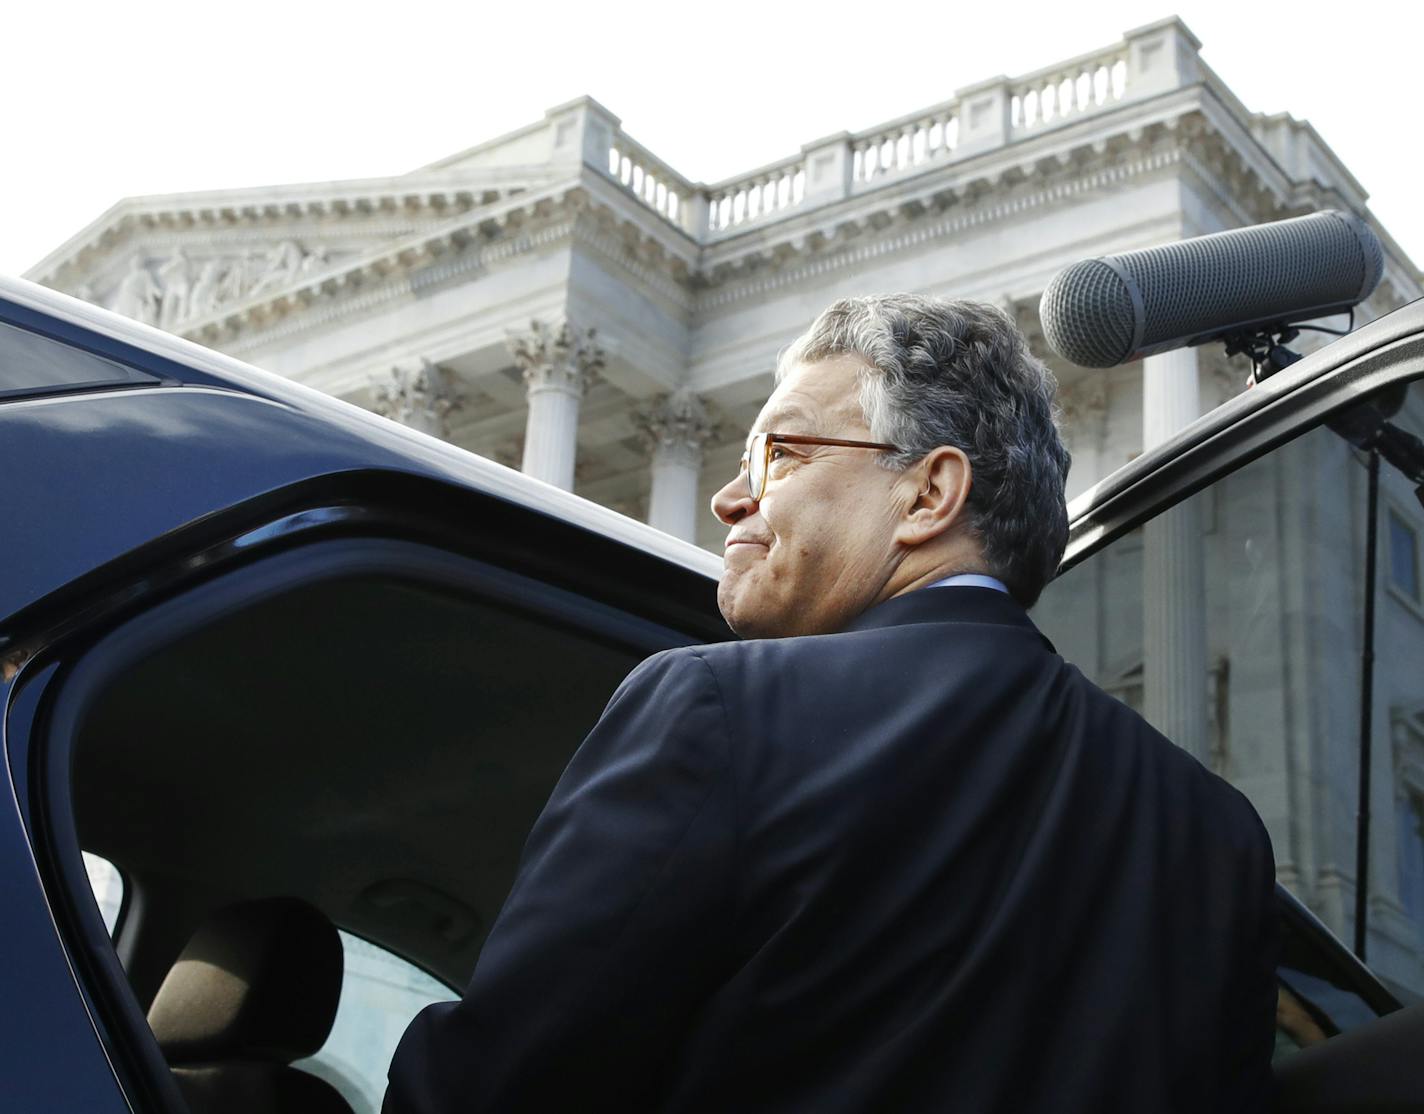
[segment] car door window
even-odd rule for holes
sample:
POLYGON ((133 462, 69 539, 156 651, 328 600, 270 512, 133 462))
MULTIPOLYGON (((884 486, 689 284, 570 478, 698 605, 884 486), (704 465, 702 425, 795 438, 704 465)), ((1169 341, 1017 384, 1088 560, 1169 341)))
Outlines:
MULTIPOLYGON (((1366 454, 1321 425, 1268 452, 1091 554, 1048 586, 1032 615, 1063 656, 1102 688, 1128 704, 1250 798, 1272 837, 1279 880, 1348 945, 1353 936, 1368 477, 1366 454)), ((1424 614, 1418 603, 1418 536, 1424 517, 1412 480, 1384 463, 1375 525, 1377 552, 1368 931, 1368 963, 1399 996, 1424 993, 1424 847, 1418 804, 1424 797, 1424 614)), ((1300 1035, 1342 1032, 1377 1012, 1350 987, 1297 955, 1278 972, 1300 1035)), ((1416 381, 1391 419, 1400 429, 1424 438, 1424 388, 1416 381)))
POLYGON ((125 887, 123 876, 114 864, 101 856, 85 851, 82 855, 87 876, 106 929, 112 937, 116 931, 124 903, 125 887))
POLYGON ((386 1086, 386 1069, 400 1039, 413 1017, 428 1004, 459 997, 456 991, 386 949, 344 931, 340 933, 344 957, 344 971, 340 1002, 332 1030, 324 1046, 312 1057, 294 1062, 294 1066, 326 1079, 342 1093, 357 1114, 378 1114, 386 1086))

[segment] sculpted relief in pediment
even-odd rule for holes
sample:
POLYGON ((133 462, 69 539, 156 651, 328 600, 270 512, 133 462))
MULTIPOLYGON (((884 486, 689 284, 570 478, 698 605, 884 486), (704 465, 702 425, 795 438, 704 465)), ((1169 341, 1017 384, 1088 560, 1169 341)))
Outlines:
POLYGON ((75 294, 136 320, 170 330, 228 307, 280 290, 328 269, 333 263, 326 248, 318 245, 307 248, 290 238, 271 247, 201 259, 190 258, 183 248, 155 261, 136 254, 108 297, 95 297, 92 290, 81 286, 75 294))

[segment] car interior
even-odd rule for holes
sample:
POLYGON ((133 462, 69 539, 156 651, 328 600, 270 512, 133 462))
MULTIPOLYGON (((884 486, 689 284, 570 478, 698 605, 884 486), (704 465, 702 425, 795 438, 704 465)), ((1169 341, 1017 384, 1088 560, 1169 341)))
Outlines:
POLYGON ((233 1095, 267 1096, 243 1109, 325 1109, 305 1091, 279 1102, 299 1071, 286 1065, 317 1050, 330 1028, 342 982, 336 928, 389 950, 453 988, 464 984, 513 878, 523 841, 569 758, 623 677, 647 654, 677 638, 665 629, 601 613, 586 601, 531 599, 552 590, 505 583, 498 598, 449 576, 423 579, 384 570, 313 576, 293 586, 254 582, 206 613, 201 606, 171 624, 161 616, 141 619, 142 649, 95 647, 74 727, 71 759, 73 812, 79 844, 119 868, 129 895, 115 942, 129 983, 193 1111, 226 1110, 233 1095))

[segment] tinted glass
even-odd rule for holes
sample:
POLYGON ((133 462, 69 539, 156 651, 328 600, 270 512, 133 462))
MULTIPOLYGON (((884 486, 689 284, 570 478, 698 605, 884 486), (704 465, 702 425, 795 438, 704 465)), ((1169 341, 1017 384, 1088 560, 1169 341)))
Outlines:
POLYGON ((158 383, 157 379, 120 364, 0 321, 0 395, 43 393, 89 386, 158 383))
MULTIPOLYGON (((1279 881, 1306 903, 1342 943, 1328 943, 1340 953, 1353 939, 1359 781, 1368 457, 1337 434, 1322 426, 1267 454, 1096 552, 1047 587, 1033 617, 1065 658, 1248 796, 1271 834, 1279 881)), ((1412 481, 1387 463, 1381 467, 1373 699, 1369 927, 1365 957, 1386 985, 1403 994, 1424 994, 1424 859, 1414 802, 1424 797, 1424 621, 1418 606, 1417 532, 1400 509, 1418 506, 1412 481), (1399 591, 1385 590, 1389 575, 1399 591)), ((1298 947, 1281 965, 1283 1047, 1347 1029, 1376 1013, 1352 988, 1356 976, 1348 964, 1331 966, 1298 947)), ((1416 382, 1389 420, 1416 436, 1424 435, 1424 394, 1416 382)), ((1084 459, 1112 459, 1100 449, 1084 459)))

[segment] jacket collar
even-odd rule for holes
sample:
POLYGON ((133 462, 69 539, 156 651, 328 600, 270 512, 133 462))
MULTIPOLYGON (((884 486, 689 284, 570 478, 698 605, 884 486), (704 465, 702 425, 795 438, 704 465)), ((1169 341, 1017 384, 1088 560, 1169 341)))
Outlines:
POLYGON ((843 629, 849 632, 912 624, 952 622, 989 624, 1016 627, 1035 632, 1050 652, 1057 652, 1052 643, 1034 624, 1023 607, 1010 595, 991 588, 962 586, 919 589, 880 603, 859 615, 843 629))

